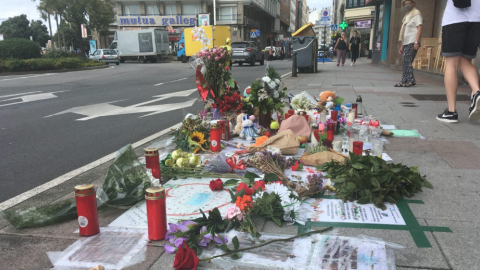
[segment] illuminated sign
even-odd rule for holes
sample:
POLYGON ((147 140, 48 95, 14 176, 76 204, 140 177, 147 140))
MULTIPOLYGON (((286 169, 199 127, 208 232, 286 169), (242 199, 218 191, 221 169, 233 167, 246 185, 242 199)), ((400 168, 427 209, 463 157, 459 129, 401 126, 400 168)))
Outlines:
POLYGON ((124 26, 129 26, 134 25, 139 26, 143 25, 154 26, 196 26, 196 15, 191 16, 177 15, 175 16, 118 16, 117 20, 119 25, 124 26))

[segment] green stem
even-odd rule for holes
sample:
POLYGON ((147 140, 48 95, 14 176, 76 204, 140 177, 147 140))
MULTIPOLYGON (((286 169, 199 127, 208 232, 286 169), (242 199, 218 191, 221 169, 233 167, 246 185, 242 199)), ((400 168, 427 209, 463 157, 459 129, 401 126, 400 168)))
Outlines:
POLYGON ((200 259, 200 261, 208 261, 218 257, 221 257, 233 254, 240 252, 249 250, 257 248, 276 242, 285 241, 289 241, 293 239, 317 233, 322 233, 332 229, 333 227, 332 228, 331 226, 321 230, 316 230, 286 238, 282 239, 275 239, 256 246, 236 250, 228 252, 223 254, 210 257, 206 258, 200 259))

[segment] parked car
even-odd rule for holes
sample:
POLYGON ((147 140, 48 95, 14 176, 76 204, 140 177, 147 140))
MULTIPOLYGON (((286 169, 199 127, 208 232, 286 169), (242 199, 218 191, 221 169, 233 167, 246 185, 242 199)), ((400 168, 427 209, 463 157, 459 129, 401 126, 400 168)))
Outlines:
POLYGON ((239 65, 243 65, 243 63, 248 63, 252 66, 254 66, 255 62, 259 62, 261 66, 265 64, 264 63, 265 57, 261 49, 257 43, 252 41, 244 41, 242 42, 233 42, 231 46, 232 50, 232 59, 233 63, 238 63, 239 65))
POLYGON ((97 49, 92 55, 91 53, 90 59, 100 61, 98 62, 103 62, 107 65, 110 63, 114 63, 119 66, 120 60, 119 56, 114 49, 97 49))

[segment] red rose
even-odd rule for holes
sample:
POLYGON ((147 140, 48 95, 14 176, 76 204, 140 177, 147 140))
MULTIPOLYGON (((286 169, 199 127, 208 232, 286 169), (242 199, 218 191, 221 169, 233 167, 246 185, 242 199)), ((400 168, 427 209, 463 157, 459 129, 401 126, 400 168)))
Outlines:
POLYGON ((247 195, 251 196, 253 193, 253 189, 248 187, 245 183, 240 183, 237 188, 237 193, 241 191, 240 190, 244 189, 245 191, 245 195, 247 195))
POLYGON ((217 190, 223 190, 223 184, 222 180, 218 178, 219 179, 214 180, 211 180, 209 186, 212 191, 217 190))
POLYGON ((177 252, 175 256, 174 263, 173 267, 177 270, 182 269, 191 269, 196 270, 199 260, 194 250, 190 249, 188 245, 185 242, 179 246, 177 252))
POLYGON ((231 69, 227 66, 226 68, 225 66, 225 70, 229 71, 227 70, 231 69))
POLYGON ((260 181, 256 181, 253 188, 256 190, 260 188, 261 188, 263 192, 265 189, 265 182, 262 180, 258 180, 260 181))

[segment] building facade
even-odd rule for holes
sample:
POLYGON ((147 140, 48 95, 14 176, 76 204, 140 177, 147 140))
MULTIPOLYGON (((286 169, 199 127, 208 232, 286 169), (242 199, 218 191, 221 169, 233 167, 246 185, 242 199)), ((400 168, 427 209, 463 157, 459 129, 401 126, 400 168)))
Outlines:
POLYGON ((108 48, 113 40, 115 31, 144 29, 149 28, 169 29, 169 37, 172 47, 178 42, 185 28, 190 28, 198 25, 198 14, 206 14, 209 19, 210 25, 226 25, 230 26, 232 42, 239 41, 256 41, 263 47, 273 43, 281 30, 281 12, 279 0, 215 0, 216 12, 214 12, 214 4, 212 0, 192 0, 170 1, 148 0, 137 1, 131 0, 113 0, 115 14, 115 22, 111 24, 108 35, 100 36, 98 32, 93 34, 93 38, 97 40, 98 48, 108 48), (250 32, 260 30, 260 36, 253 38, 250 32))

